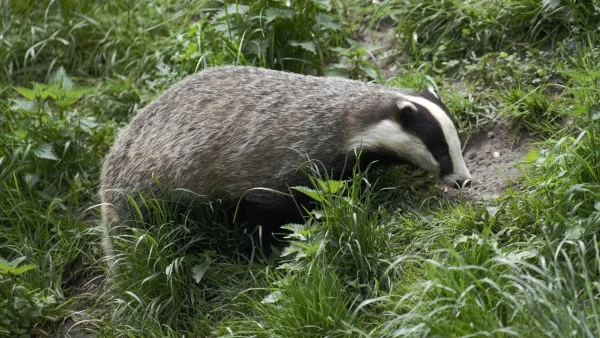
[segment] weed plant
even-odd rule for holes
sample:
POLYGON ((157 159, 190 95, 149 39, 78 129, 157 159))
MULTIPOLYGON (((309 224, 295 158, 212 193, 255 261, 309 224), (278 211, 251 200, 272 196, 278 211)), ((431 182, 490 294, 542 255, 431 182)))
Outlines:
POLYGON ((480 56, 486 53, 519 49, 530 44, 538 46, 548 42, 553 49, 557 42, 568 36, 570 31, 589 30, 599 21, 600 14, 591 2, 561 1, 537 1, 533 0, 517 1, 445 1, 441 0, 419 1, 406 0, 398 3, 394 14, 403 19, 399 21, 398 30, 403 37, 404 46, 411 49, 415 57, 444 61, 445 60, 471 56, 480 56), (582 24, 573 29, 573 21, 582 24))

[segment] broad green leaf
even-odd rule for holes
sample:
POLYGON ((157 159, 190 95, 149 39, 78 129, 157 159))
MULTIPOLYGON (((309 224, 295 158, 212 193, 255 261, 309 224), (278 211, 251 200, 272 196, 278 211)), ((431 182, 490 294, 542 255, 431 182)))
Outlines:
POLYGON ((292 19, 295 15, 295 11, 289 8, 269 8, 265 10, 265 16, 267 20, 266 23, 269 23, 280 18, 288 19, 292 19))
POLYGON ((90 93, 90 92, 94 91, 94 88, 88 87, 76 87, 68 91, 70 96, 77 97, 79 98, 86 94, 90 93))
POLYGON ((9 266, 13 267, 15 267, 17 266, 26 259, 26 256, 22 256, 18 257, 9 262, 5 260, 2 261, 6 262, 9 266))
POLYGON ((59 107, 64 108, 71 106, 79 100, 79 98, 70 98, 68 99, 60 99, 55 101, 55 102, 59 107))
POLYGON ((332 67, 327 70, 325 75, 328 77, 338 77, 347 78, 349 77, 349 73, 347 69, 344 67, 332 67))
POLYGON ((322 13, 317 16, 316 20, 317 22, 317 26, 330 29, 336 31, 341 31, 342 29, 335 19, 328 15, 322 13))
POLYGON ((319 179, 318 181, 317 181, 322 190, 328 193, 335 194, 342 188, 344 187, 345 183, 346 182, 335 180, 330 180, 324 181, 319 179))
POLYGON ((194 279, 196 283, 199 283, 202 279, 209 267, 212 262, 211 258, 207 256, 206 255, 204 262, 199 265, 195 265, 192 270, 193 276, 194 279))
POLYGON ((578 225, 571 225, 565 232, 565 238, 569 240, 577 240, 581 238, 584 234, 586 230, 582 227, 578 225))
POLYGON ((526 259, 535 257, 538 255, 538 251, 534 249, 531 249, 531 250, 511 252, 510 253, 506 255, 506 258, 513 261, 521 261, 526 259))
POLYGON ((600 119, 600 105, 594 105, 594 106, 590 108, 591 113, 591 117, 593 121, 600 119))
POLYGON ((309 244, 307 243, 298 243, 300 242, 294 243, 297 245, 302 248, 305 255, 312 255, 318 252, 319 248, 323 245, 324 241, 323 240, 312 243, 309 244))
MULTIPOLYGON (((41 98, 43 100, 47 99, 49 96, 53 98, 57 98, 55 93, 56 89, 51 86, 47 86, 43 84, 37 83, 33 83, 35 94, 37 98, 41 98)), ((55 88, 58 85, 54 85, 55 88)))
POLYGON ((215 15, 215 19, 219 19, 224 17, 229 16, 236 14, 240 14, 240 15, 244 14, 250 10, 250 7, 246 5, 238 4, 231 4, 225 8, 221 10, 215 15))
POLYGON ((17 266, 26 259, 25 255, 20 257, 16 258, 10 262, 0 257, 0 274, 10 274, 16 276, 20 275, 30 270, 37 268, 37 266, 32 264, 28 264, 18 267, 17 266))
POLYGON ((273 291, 275 292, 271 293, 264 298, 263 299, 261 302, 262 304, 273 303, 277 302, 280 299, 281 295, 281 291, 273 291))
POLYGON ((488 206, 487 208, 486 206, 486 211, 487 211, 490 217, 494 217, 498 211, 499 209, 499 207, 492 206, 488 206))
POLYGON ((32 101, 36 100, 37 97, 36 92, 35 90, 22 87, 14 87, 15 91, 16 91, 20 94, 27 99, 32 101))
POLYGON ((330 11, 331 9, 331 4, 330 0, 312 0, 313 3, 325 10, 330 11))
POLYGON ((537 160, 539 156, 537 151, 533 150, 531 150, 526 156, 524 159, 525 162, 533 162, 537 160))
POLYGON ((292 232, 304 235, 307 235, 314 232, 316 230, 312 227, 309 227, 303 224, 290 223, 285 225, 281 226, 281 228, 292 231, 292 232))
POLYGON ((325 215, 323 211, 324 210, 313 209, 311 212, 312 215, 314 215, 315 219, 320 219, 325 215))
POLYGON ((301 42, 293 41, 289 41, 290 46, 299 47, 314 54, 316 54, 316 50, 313 42, 309 41, 301 42))
POLYGON ((281 257, 285 257, 293 254, 301 252, 301 248, 293 244, 296 242, 292 242, 291 244, 284 248, 284 249, 281 254, 281 257))
POLYGON ((477 234, 473 233, 473 234, 468 236, 464 235, 461 235, 455 238, 453 245, 455 248, 458 244, 468 242, 469 240, 473 240, 477 242, 477 245, 482 245, 483 243, 483 239, 477 234))
POLYGON ((55 154, 52 145, 47 143, 43 143, 39 145, 33 151, 35 155, 41 158, 53 160, 58 161, 59 159, 55 154))
POLYGON ((307 187, 293 187, 290 189, 293 189, 304 194, 308 196, 314 200, 321 203, 325 202, 323 195, 313 189, 311 189, 307 187))
POLYGON ((69 89, 73 87, 73 83, 67 75, 65 69, 61 66, 60 68, 51 75, 48 81, 49 84, 57 82, 61 83, 64 88, 69 89))
POLYGON ((30 112, 36 111, 37 110, 37 106, 36 102, 31 100, 13 99, 12 102, 15 103, 11 106, 11 110, 22 110, 30 112))
POLYGON ((303 270, 303 269, 306 265, 306 263, 302 261, 296 261, 292 262, 288 262, 280 265, 276 268, 279 269, 289 271, 296 271, 303 270))
POLYGON ((34 269, 38 267, 37 266, 32 264, 26 264, 15 268, 13 268, 8 272, 11 273, 13 275, 17 276, 22 274, 26 272, 34 269))
POLYGON ((40 181, 40 175, 36 173, 31 173, 33 174, 25 174, 24 177, 25 181, 30 188, 40 181))
POLYGON ((374 79, 378 79, 379 77, 378 73, 377 72, 373 67, 372 65, 368 64, 363 64, 365 65, 361 65, 361 67, 370 78, 374 79))
POLYGON ((95 121, 91 119, 87 118, 89 119, 83 119, 79 121, 81 129, 85 131, 89 131, 95 128, 100 124, 95 121))

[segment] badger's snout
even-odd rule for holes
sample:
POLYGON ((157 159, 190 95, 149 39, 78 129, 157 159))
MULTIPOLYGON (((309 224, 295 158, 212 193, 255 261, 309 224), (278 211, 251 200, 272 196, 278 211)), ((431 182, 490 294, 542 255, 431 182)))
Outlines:
POLYGON ((460 189, 460 188, 464 188, 472 186, 472 180, 473 182, 471 175, 458 175, 452 174, 442 178, 442 183, 453 188, 460 189))
POLYGON ((468 179, 464 180, 459 180, 455 181, 455 187, 458 188, 462 188, 469 187, 472 185, 472 181, 471 179, 468 179))

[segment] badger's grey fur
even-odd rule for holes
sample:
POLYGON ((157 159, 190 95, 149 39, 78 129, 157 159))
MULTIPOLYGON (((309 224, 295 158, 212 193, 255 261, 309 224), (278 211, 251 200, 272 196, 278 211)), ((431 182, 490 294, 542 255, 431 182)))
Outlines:
POLYGON ((241 197, 251 210, 270 210, 269 214, 283 216, 290 208, 290 201, 275 194, 259 190, 247 192, 250 188, 261 187, 284 191, 290 186, 308 184, 306 175, 296 169, 307 157, 320 161, 324 167, 338 174, 355 148, 361 147, 366 160, 405 160, 423 168, 447 181, 463 181, 471 179, 463 159, 457 133, 450 114, 434 92, 413 93, 366 83, 338 78, 315 77, 250 67, 224 67, 205 70, 175 85, 139 112, 117 141, 104 162, 101 178, 101 194, 105 235, 104 247, 110 257, 113 253, 109 236, 111 229, 128 218, 123 193, 153 192, 154 174, 167 193, 181 187, 210 199, 220 199, 234 203, 241 197))

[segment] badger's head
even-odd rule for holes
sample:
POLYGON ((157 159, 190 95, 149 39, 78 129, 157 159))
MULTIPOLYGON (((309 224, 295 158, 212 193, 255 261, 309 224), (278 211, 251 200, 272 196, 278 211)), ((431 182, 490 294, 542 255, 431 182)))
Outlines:
POLYGON ((439 177, 444 184, 454 187, 463 187, 471 184, 471 176, 463 157, 455 121, 432 87, 420 94, 409 94, 401 93, 396 101, 384 107, 377 123, 369 128, 361 135, 353 140, 354 145, 360 145, 364 150, 381 151, 393 155, 399 159, 407 161, 439 177))

